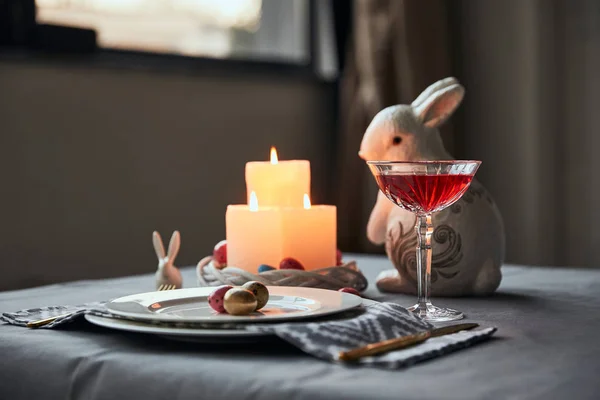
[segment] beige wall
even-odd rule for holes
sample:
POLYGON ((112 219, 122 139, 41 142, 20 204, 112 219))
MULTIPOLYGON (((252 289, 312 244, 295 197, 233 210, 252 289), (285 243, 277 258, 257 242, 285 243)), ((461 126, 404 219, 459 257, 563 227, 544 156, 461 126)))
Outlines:
POLYGON ((312 161, 314 202, 323 201, 327 184, 325 170, 333 125, 332 88, 310 78, 252 72, 229 74, 213 71, 191 74, 100 68, 52 63, 35 64, 3 60, 0 64, 0 146, 3 154, 2 195, 2 269, 9 272, 8 279, 0 280, 0 290, 66 280, 103 277, 149 272, 157 267, 151 244, 151 233, 155 228, 167 237, 174 228, 182 232, 182 248, 178 264, 190 265, 211 251, 214 244, 225 237, 224 214, 227 203, 244 202, 244 164, 247 160, 266 159, 270 145, 277 145, 282 158, 306 158, 312 161))

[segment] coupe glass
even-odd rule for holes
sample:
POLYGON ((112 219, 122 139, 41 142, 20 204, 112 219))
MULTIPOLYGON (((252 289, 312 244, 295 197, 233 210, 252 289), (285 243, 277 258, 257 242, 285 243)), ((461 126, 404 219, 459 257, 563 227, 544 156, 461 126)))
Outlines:
POLYGON ((415 228, 418 238, 418 242, 416 250, 418 303, 408 309, 428 321, 449 321, 463 318, 463 314, 455 310, 433 306, 430 300, 430 282, 432 263, 432 245, 431 240, 434 229, 432 222, 432 214, 442 210, 459 200, 468 188, 481 162, 452 160, 446 161, 399 162, 391 161, 368 161, 369 168, 374 176, 381 191, 393 202, 400 207, 417 215, 415 228))

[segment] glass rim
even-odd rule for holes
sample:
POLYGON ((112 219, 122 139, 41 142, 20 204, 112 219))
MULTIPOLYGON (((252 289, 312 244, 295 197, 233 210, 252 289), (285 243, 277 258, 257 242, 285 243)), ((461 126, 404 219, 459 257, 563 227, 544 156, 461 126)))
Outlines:
POLYGON ((423 165, 448 164, 448 165, 453 164, 472 164, 474 163, 479 165, 483 162, 479 160, 437 160, 415 161, 392 161, 376 160, 371 161, 365 161, 369 165, 385 165, 389 164, 404 165, 408 165, 412 164, 423 165))

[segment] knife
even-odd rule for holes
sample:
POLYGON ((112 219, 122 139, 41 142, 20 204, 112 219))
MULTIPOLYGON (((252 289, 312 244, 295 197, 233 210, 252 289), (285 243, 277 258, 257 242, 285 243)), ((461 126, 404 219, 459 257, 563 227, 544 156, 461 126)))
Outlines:
POLYGON ((437 337, 458 332, 464 330, 469 330, 480 326, 475 323, 465 323, 446 326, 415 334, 387 340, 371 344, 351 350, 339 353, 338 358, 343 361, 354 361, 363 357, 376 355, 392 351, 401 349, 423 342, 432 337, 437 337))
POLYGON ((29 328, 37 328, 48 324, 56 320, 57 319, 67 317, 74 313, 72 312, 64 314, 55 316, 54 316, 39 320, 29 322, 25 325, 29 328))

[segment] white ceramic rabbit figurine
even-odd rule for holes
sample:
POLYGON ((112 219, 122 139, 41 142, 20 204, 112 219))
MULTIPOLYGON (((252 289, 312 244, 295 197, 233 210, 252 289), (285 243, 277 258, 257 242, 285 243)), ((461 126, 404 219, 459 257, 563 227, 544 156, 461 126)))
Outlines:
POLYGON ((182 277, 180 272, 177 267, 175 267, 174 262, 180 247, 180 235, 179 231, 174 231, 169 244, 168 253, 166 255, 160 234, 154 230, 153 235, 153 243, 158 259, 158 269, 155 275, 156 277, 156 286, 157 290, 161 285, 175 285, 177 289, 182 288, 182 277))
MULTIPOLYGON (((494 292, 500 284, 501 278, 500 268, 504 260, 505 236, 501 216, 490 195, 477 180, 473 180, 471 186, 459 201, 442 211, 434 214, 433 263, 431 275, 432 295, 443 296, 485 295, 494 292)), ((449 118, 462 101, 465 91, 455 78, 447 78, 431 85, 410 105, 395 105, 380 111, 374 118, 365 132, 358 155, 365 160, 414 161, 425 160, 448 160, 453 159, 444 148, 438 127, 449 118)), ((379 192, 367 226, 367 237, 375 244, 386 244, 386 251, 396 270, 385 271, 376 279, 379 290, 412 294, 416 293, 416 249, 415 215, 393 204, 383 193, 379 192)))

